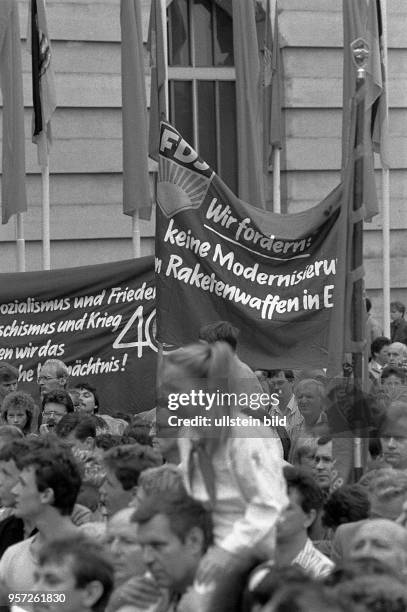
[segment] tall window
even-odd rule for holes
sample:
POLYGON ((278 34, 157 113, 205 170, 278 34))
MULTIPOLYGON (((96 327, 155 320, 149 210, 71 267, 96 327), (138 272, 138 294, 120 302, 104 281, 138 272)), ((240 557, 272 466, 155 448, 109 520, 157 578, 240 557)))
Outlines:
POLYGON ((233 49, 233 27, 230 11, 221 8, 222 1, 200 0, 173 0, 168 9, 168 63, 170 120, 188 142, 192 143, 203 159, 207 161, 233 191, 237 193, 237 148, 236 125, 235 76, 233 49))

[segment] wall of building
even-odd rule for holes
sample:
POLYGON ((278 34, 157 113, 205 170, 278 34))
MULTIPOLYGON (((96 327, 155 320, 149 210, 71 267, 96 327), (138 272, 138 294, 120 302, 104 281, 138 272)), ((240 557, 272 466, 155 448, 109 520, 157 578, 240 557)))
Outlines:
MULTIPOLYGON (((55 141, 52 151, 50 189, 51 211, 52 267, 76 266, 131 257, 131 218, 122 215, 121 140, 120 40, 119 0, 47 0, 48 25, 53 47, 58 106, 52 123, 55 141)), ((280 27, 284 44, 283 55, 285 74, 286 151, 285 156, 288 211, 296 211, 312 206, 326 195, 339 181, 342 89, 342 17, 340 0, 280 0, 280 27)), ((390 127, 391 137, 391 263, 392 297, 407 301, 407 103, 407 3, 403 0, 392 0, 388 2, 390 127)), ((30 142, 31 118, 30 58, 22 41, 26 115, 28 212, 25 216, 27 247, 27 269, 33 270, 41 268, 41 188, 34 145, 30 142)), ((382 261, 381 216, 365 227, 365 254, 366 284, 377 314, 381 314, 382 261)), ((15 271, 14 221, 0 227, 0 272, 15 271)), ((142 222, 142 254, 153 253, 153 223, 142 222)), ((24 39, 27 26, 28 0, 17 0, 20 11, 21 34, 24 39)), ((146 41, 150 0, 143 0, 144 36, 146 41)), ((148 91, 148 58, 146 53, 145 64, 148 91)), ((380 188, 380 170, 376 179, 380 188)))

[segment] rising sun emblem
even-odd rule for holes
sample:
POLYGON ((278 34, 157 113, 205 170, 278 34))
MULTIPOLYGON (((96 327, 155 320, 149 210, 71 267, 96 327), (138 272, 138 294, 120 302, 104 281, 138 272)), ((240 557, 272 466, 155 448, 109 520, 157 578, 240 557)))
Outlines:
POLYGON ((159 166, 159 178, 157 188, 157 201, 165 216, 169 218, 179 212, 190 209, 199 208, 206 196, 212 177, 207 177, 182 166, 168 158, 160 157, 159 166))

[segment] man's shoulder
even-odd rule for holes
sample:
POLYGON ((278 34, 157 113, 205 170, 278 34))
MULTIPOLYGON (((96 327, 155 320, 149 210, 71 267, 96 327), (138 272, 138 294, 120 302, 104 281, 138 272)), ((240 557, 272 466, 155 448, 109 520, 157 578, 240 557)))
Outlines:
POLYGON ((27 550, 29 550, 32 543, 36 535, 33 536, 9 546, 2 557, 2 561, 7 558, 11 558, 17 556, 21 554, 25 554, 27 550))
POLYGON ((293 561, 295 563, 299 565, 307 572, 311 574, 316 578, 325 576, 331 572, 334 567, 334 563, 328 557, 315 547, 312 541, 308 539, 304 547, 293 561))

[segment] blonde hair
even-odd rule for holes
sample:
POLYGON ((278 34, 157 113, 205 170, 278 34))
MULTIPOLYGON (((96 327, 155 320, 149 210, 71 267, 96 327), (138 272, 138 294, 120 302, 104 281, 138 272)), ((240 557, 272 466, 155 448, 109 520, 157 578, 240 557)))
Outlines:
MULTIPOLYGON (((176 381, 185 381, 190 390, 203 389, 210 393, 219 393, 217 400, 224 394, 232 395, 234 390, 231 386, 230 381, 239 376, 234 377, 235 359, 232 349, 226 342, 219 341, 212 344, 204 343, 195 343, 173 351, 164 357, 159 374, 160 384, 164 390, 167 384, 172 384, 176 381)), ((225 414, 224 400, 214 402, 209 415, 213 419, 219 418, 225 414)), ((216 435, 211 437, 223 438, 228 435, 229 427, 216 427, 216 435)), ((234 405, 229 407, 232 414, 238 412, 238 407, 234 405)))

